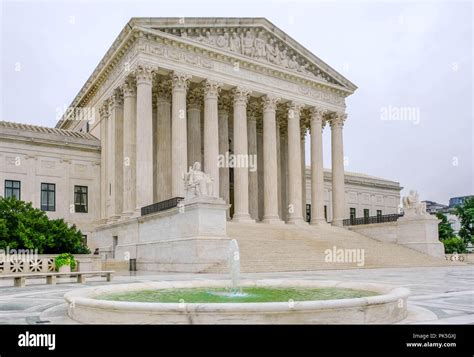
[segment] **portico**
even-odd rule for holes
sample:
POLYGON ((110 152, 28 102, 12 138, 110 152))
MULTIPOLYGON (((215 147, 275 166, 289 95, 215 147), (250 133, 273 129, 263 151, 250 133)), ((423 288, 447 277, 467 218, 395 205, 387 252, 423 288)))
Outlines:
POLYGON ((183 174, 197 160, 214 181, 214 194, 233 206, 228 218, 238 222, 262 222, 268 224, 305 224, 305 163, 304 142, 307 132, 311 137, 311 199, 312 211, 311 224, 325 224, 323 202, 322 132, 328 122, 331 131, 332 181, 332 224, 341 226, 346 217, 344 195, 343 125, 346 118, 344 98, 355 90, 355 86, 266 20, 262 19, 245 19, 237 23, 234 19, 218 19, 211 26, 197 20, 190 20, 183 23, 155 19, 150 24, 141 19, 133 19, 114 45, 117 50, 102 87, 89 95, 89 103, 101 111, 100 119, 93 128, 99 132, 102 144, 102 160, 108 169, 102 171, 102 221, 111 222, 137 214, 139 208, 160 201, 184 196, 183 174), (230 154, 253 159, 260 163, 254 171, 247 165, 233 165, 224 159, 230 154))

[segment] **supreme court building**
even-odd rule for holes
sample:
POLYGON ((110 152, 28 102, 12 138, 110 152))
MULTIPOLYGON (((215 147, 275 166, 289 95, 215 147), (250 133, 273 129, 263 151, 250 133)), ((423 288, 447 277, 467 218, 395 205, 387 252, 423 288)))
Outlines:
MULTIPOLYGON (((29 200, 51 214, 77 224, 87 234, 92 234, 96 228, 140 216, 141 208, 184 196, 183 174, 196 162, 202 163, 202 170, 213 178, 213 194, 230 204, 227 214, 230 221, 269 224, 305 224, 342 226, 342 221, 351 215, 398 213, 399 183, 363 175, 344 173, 343 125, 349 118, 344 99, 356 90, 356 86, 267 20, 262 18, 133 18, 125 26, 54 129, 2 122, 0 126, 0 163, 1 195, 12 195, 20 181, 22 199, 29 200), (323 169, 322 130, 331 130, 331 171, 323 169), (44 200, 43 190, 54 190, 54 211, 44 200), (305 140, 310 140, 310 168, 305 167, 305 140), (233 164, 224 158, 234 157, 233 164)), ((93 248, 105 246, 99 240, 90 244, 93 248)))

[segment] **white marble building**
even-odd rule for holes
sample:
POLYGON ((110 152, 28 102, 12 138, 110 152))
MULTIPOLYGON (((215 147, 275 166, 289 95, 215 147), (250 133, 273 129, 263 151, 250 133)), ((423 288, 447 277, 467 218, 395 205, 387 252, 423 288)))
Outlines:
POLYGON ((359 174, 344 173, 343 155, 343 126, 347 119, 345 98, 356 90, 356 86, 264 18, 133 18, 126 25, 75 98, 70 109, 53 129, 2 122, 0 126, 0 195, 12 195, 14 182, 21 182, 21 199, 31 201, 37 207, 53 208, 40 191, 54 188, 55 207, 47 214, 75 223, 89 236, 97 227, 138 216, 141 207, 172 198, 184 196, 182 174, 196 161, 201 162, 205 171, 214 179, 215 193, 232 205, 227 218, 240 222, 305 224, 307 205, 311 205, 310 223, 317 225, 328 221, 340 226, 354 208, 356 216, 398 213, 400 185, 396 182, 359 174), (256 171, 246 165, 230 169, 218 165, 219 156, 229 153, 250 159, 256 158, 256 171), (331 130, 332 171, 323 170, 322 130, 331 130), (305 140, 311 140, 310 167, 305 169, 305 140), (88 202, 84 212, 84 196, 88 202), (41 186, 44 182, 56 186, 41 186))

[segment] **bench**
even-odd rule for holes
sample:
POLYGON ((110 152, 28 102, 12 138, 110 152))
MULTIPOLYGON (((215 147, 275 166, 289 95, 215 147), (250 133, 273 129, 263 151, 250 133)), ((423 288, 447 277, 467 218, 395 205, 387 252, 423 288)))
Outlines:
POLYGON ((86 282, 86 276, 105 276, 107 281, 111 282, 114 271, 80 271, 76 272, 64 272, 62 273, 58 272, 38 273, 10 274, 0 275, 0 279, 14 279, 14 287, 24 287, 26 284, 26 279, 31 278, 46 277, 46 283, 50 285, 55 285, 58 277, 77 277, 77 282, 82 284, 86 282))

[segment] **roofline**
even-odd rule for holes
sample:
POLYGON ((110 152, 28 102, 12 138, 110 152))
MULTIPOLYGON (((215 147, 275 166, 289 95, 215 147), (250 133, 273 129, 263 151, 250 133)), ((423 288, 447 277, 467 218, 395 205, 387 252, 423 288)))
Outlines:
MULTIPOLYGON (((129 39, 129 35, 138 27, 148 21, 150 25, 153 20, 172 20, 175 25, 182 18, 176 17, 132 17, 125 25, 120 32, 88 78, 74 98, 69 107, 75 107, 80 103, 91 87, 104 71, 119 51, 124 43, 129 39)), ((259 22, 261 26, 266 27, 269 31, 274 33, 281 37, 285 40, 290 42, 291 45, 318 64, 323 69, 347 86, 347 90, 351 95, 358 87, 303 46, 267 19, 263 17, 185 17, 190 21, 195 20, 208 21, 205 26, 212 26, 211 21, 215 23, 214 25, 225 25, 218 22, 224 20, 235 20, 237 25, 244 25, 250 20, 259 22)), ((55 128, 61 128, 64 122, 65 115, 56 123, 55 128)), ((166 25, 159 25, 165 28, 166 25)))

